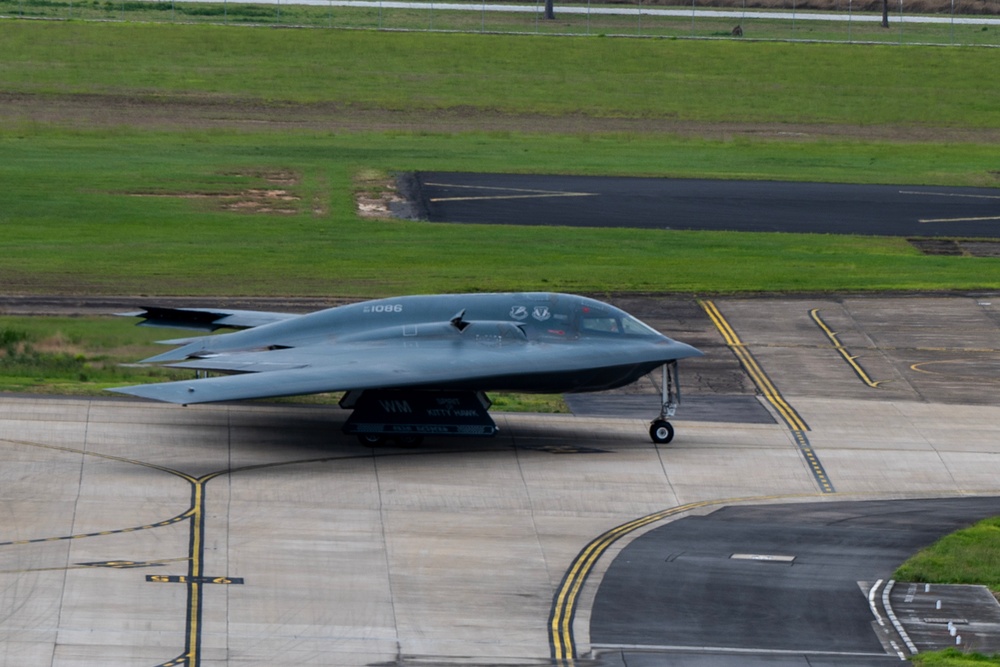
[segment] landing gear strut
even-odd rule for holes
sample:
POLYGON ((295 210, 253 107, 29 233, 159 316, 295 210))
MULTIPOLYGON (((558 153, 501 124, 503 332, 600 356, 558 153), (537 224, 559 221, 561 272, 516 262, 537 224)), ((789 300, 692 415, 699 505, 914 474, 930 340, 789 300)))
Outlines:
POLYGON ((680 391, 677 376, 677 361, 670 361, 662 367, 661 394, 661 411, 657 418, 651 422, 649 433, 652 441, 657 444, 666 444, 672 441, 674 434, 674 428, 667 419, 674 416, 677 407, 680 402, 680 391))

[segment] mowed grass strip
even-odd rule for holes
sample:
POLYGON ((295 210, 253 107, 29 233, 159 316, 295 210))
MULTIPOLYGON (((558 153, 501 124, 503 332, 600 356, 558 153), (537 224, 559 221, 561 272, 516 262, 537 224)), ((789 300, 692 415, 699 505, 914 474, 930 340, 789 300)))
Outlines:
POLYGON ((929 583, 985 585, 1000 594, 1000 517, 992 517, 946 536, 916 554, 898 568, 892 577, 900 581, 929 583))
POLYGON ((895 47, 891 46, 652 40, 318 30, 278 30, 216 25, 108 24, 5 21, 0 42, 0 85, 5 92, 110 94, 143 97, 182 95, 238 97, 282 103, 333 103, 392 109, 486 109, 506 113, 583 114, 600 117, 676 118, 681 120, 878 125, 895 124, 996 129, 1000 124, 1000 51, 989 49, 895 47))
POLYGON ((357 217, 351 188, 359 170, 461 169, 532 172, 565 171, 570 164, 587 173, 647 173, 782 178, 821 173, 833 181, 889 177, 905 182, 975 179, 996 156, 989 147, 839 145, 705 142, 657 137, 584 137, 472 134, 249 134, 237 132, 71 132, 34 127, 30 132, 0 134, 0 219, 1 283, 12 293, 175 294, 380 296, 406 293, 505 290, 560 290, 592 293, 625 292, 869 291, 874 290, 989 289, 1000 287, 1000 262, 989 258, 924 256, 902 239, 803 234, 754 234, 624 229, 582 229, 438 224, 357 217), (264 210, 246 193, 270 189, 282 192, 274 210, 264 210), (936 155, 934 170, 952 171, 948 179, 923 171, 927 155, 936 155), (291 175, 291 184, 268 184, 268 174, 291 175))

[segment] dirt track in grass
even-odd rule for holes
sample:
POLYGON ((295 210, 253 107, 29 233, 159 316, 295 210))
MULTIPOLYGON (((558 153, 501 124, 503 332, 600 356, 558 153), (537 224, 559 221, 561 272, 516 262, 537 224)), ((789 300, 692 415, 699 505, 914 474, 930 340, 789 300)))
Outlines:
POLYGON ((976 129, 900 126, 867 126, 820 124, 711 123, 668 119, 604 118, 579 114, 554 116, 499 113, 477 109, 399 111, 332 104, 270 104, 257 100, 222 96, 130 97, 115 95, 41 95, 0 93, 0 125, 10 128, 40 124, 79 128, 126 127, 171 130, 196 129, 236 129, 260 131, 282 131, 295 130, 343 132, 398 131, 447 132, 502 131, 547 134, 652 133, 719 139, 750 137, 795 141, 823 139, 851 139, 894 142, 953 142, 1000 143, 1000 128, 976 129))

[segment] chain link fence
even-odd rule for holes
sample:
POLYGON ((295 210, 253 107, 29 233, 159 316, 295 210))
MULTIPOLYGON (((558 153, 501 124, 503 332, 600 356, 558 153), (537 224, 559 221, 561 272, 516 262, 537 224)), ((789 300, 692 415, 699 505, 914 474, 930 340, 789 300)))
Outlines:
POLYGON ((614 5, 588 2, 556 3, 553 18, 545 18, 544 0, 522 4, 494 1, 469 2, 415 2, 384 0, 257 0, 210 2, 192 2, 185 0, 0 0, 0 15, 7 17, 86 20, 240 24, 320 28, 649 37, 825 41, 832 42, 1000 46, 1000 0, 899 0, 833 0, 715 0, 729 6, 709 6, 706 0, 693 0, 687 5, 663 5, 637 0, 614 5))

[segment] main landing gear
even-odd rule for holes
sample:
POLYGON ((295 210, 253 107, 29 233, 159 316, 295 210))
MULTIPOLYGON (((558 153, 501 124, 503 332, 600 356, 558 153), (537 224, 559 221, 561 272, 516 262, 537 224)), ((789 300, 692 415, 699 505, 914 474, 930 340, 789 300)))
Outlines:
POLYGON ((488 412, 490 401, 483 392, 463 391, 400 390, 363 390, 347 392, 339 403, 342 408, 354 410, 342 428, 345 433, 356 434, 362 445, 374 447, 392 443, 403 448, 419 446, 425 435, 494 436, 498 430, 488 412))
POLYGON ((674 434, 674 429, 668 419, 674 416, 676 409, 680 402, 680 391, 677 376, 677 361, 670 361, 662 367, 661 394, 661 410, 659 416, 651 422, 649 433, 652 442, 656 444, 666 444, 672 441, 674 434))

